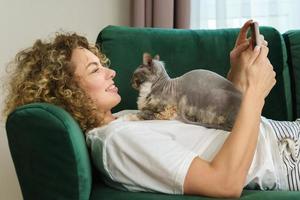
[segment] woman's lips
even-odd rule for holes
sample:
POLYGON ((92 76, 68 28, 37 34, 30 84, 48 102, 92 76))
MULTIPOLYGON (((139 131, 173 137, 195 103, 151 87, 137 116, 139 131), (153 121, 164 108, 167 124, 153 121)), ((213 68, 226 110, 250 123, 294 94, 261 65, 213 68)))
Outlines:
POLYGON ((113 84, 107 88, 106 89, 107 92, 111 92, 116 93, 118 92, 118 88, 113 84))

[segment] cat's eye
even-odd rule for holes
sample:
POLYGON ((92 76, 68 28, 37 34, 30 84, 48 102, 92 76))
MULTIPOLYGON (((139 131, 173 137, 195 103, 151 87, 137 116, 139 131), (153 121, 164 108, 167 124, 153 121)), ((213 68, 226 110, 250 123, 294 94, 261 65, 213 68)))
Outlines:
POLYGON ((153 70, 153 66, 151 65, 146 65, 146 68, 150 71, 152 72, 153 70))

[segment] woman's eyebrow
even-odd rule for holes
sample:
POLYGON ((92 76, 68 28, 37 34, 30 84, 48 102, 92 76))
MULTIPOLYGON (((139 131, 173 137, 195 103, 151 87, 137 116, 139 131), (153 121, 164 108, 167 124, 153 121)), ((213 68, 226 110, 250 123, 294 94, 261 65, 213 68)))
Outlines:
POLYGON ((86 70, 89 66, 94 65, 98 66, 99 64, 96 62, 91 62, 86 65, 86 70))

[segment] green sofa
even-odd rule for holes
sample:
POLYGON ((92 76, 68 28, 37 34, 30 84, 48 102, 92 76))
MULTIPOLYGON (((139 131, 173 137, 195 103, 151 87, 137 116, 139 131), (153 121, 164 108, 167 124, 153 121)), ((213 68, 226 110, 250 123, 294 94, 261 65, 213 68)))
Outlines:
MULTIPOLYGON (((186 200, 199 199, 214 199, 205 197, 195 196, 169 195, 156 193, 130 192, 120 191, 106 186, 105 180, 94 167, 89 156, 89 151, 86 146, 84 137, 78 125, 68 113, 59 107, 45 103, 32 103, 18 108, 8 116, 6 127, 9 145, 24 199, 54 200, 59 199, 83 200, 87 199, 108 200, 125 199, 132 200, 137 199, 150 200, 169 200, 182 199, 186 200)), ((111 67, 118 72, 115 80, 123 100, 113 111, 114 112, 124 109, 135 109, 137 94, 130 86, 130 80, 132 72, 142 61, 142 53, 147 52, 160 55, 161 60, 165 61, 167 70, 172 78, 195 68, 202 68, 214 71, 225 77, 229 67, 229 53, 233 46, 239 30, 235 29, 203 30, 184 30, 143 28, 135 28, 108 26, 100 32, 97 41, 103 52, 111 59, 111 67)), ((267 98, 263 113, 265 117, 281 120, 292 120, 300 116, 300 31, 290 31, 282 35, 272 27, 261 27, 261 32, 269 43, 269 57, 277 74, 277 83, 267 98)), ((300 192, 257 191, 244 189, 241 199, 300 199, 300 192)))

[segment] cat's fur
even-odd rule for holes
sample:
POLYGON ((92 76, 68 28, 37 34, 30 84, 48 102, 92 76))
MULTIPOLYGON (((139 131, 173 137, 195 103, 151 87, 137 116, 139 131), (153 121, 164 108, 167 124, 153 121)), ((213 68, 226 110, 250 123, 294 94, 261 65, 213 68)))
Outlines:
POLYGON ((163 62, 159 61, 159 56, 151 57, 148 53, 144 53, 143 58, 143 63, 134 71, 132 79, 132 87, 140 92, 137 103, 139 111, 136 115, 135 119, 147 120, 148 119, 176 119, 187 123, 196 124, 210 128, 222 129, 229 131, 232 129, 233 125, 241 103, 242 93, 236 89, 232 83, 223 77, 211 71, 198 69, 188 72, 177 78, 170 78, 165 69, 163 62))

